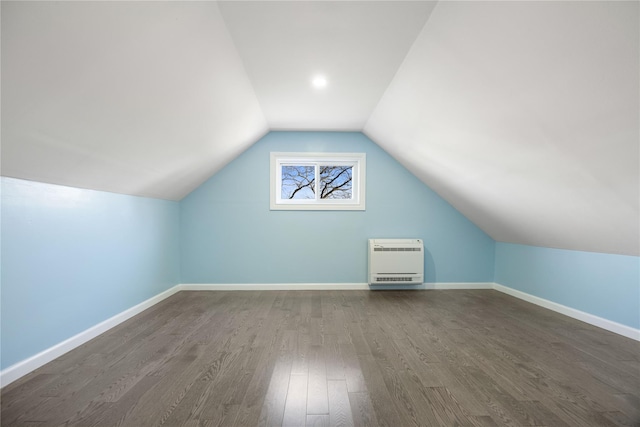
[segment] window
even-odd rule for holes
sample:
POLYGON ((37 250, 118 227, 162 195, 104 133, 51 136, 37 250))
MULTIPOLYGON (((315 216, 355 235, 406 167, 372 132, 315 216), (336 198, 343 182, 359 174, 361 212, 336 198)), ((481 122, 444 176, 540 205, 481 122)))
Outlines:
POLYGON ((271 210, 365 210, 365 153, 271 153, 271 210))

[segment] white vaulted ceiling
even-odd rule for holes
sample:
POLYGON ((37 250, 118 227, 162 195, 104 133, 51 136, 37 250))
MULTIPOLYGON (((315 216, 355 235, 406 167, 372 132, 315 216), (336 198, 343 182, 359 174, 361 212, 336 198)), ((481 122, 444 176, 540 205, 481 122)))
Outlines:
POLYGON ((267 120, 272 129, 302 129, 361 130, 379 101, 426 21, 435 3, 431 2, 361 2, 357 1, 331 2, 240 2, 221 2, 220 7, 226 23, 244 63, 267 120), (328 80, 328 88, 320 93, 308 84, 314 74, 324 74, 328 80))
POLYGON ((638 254, 640 237, 639 184, 639 31, 638 2, 449 2, 438 5, 363 131, 496 240, 552 247, 638 254))
POLYGON ((6 2, 2 1, 2 175, 121 193, 172 199, 180 199, 221 168, 269 130, 241 60, 215 3, 211 2, 6 2))
POLYGON ((120 193, 179 200, 272 129, 327 130, 361 130, 496 240, 551 247, 635 255, 640 254, 639 99, 639 2, 328 1, 308 2, 1 2, 2 83, 2 175, 120 193), (312 88, 309 81, 316 73, 325 73, 329 85, 321 91, 312 88))

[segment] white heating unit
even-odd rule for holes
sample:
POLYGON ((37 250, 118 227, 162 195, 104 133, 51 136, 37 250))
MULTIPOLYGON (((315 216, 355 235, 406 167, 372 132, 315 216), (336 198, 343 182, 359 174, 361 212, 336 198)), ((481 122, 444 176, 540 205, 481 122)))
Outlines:
POLYGON ((424 279, 424 248, 422 239, 369 239, 368 262, 369 269, 368 280, 368 284, 422 284, 424 279))

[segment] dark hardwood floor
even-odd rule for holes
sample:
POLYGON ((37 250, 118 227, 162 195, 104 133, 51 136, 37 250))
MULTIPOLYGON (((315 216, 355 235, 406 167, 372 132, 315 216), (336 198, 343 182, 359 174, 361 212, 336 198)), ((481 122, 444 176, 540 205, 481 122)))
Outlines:
POLYGON ((619 426, 640 425, 640 343, 490 290, 456 291, 289 291, 239 292, 181 292, 4 388, 1 395, 1 426, 281 426, 619 426))

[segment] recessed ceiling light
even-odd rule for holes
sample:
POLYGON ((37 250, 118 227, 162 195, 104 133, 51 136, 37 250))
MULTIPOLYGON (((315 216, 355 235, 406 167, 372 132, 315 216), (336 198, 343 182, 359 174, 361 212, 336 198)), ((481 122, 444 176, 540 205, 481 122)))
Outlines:
POLYGON ((321 75, 317 75, 313 77, 312 82, 313 87, 320 89, 325 88, 327 85, 327 80, 325 76, 321 75))

